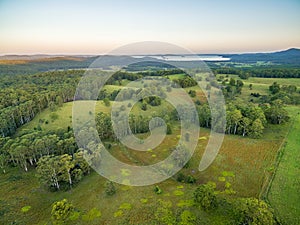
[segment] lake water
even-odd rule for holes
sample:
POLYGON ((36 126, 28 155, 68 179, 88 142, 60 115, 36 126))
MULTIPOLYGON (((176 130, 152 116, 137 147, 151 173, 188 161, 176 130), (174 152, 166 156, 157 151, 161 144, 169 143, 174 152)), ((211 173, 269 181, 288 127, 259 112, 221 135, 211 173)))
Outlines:
POLYGON ((215 55, 176 55, 147 55, 149 56, 143 55, 144 56, 140 55, 136 56, 132 56, 136 58, 151 57, 159 60, 170 61, 229 61, 230 59, 231 58, 226 58, 221 56, 215 55))

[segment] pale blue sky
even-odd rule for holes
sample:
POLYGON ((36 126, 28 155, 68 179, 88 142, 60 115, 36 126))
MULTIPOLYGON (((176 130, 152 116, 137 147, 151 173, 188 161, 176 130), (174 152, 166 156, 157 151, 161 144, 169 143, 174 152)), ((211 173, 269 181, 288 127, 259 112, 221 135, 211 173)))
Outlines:
POLYGON ((99 0, 95 1, 73 0, 0 0, 0 54, 15 53, 64 53, 101 54, 128 43, 143 41, 164 41, 179 45, 198 53, 248 52, 269 51, 285 49, 292 47, 300 47, 300 0, 261 0, 243 1, 231 0, 225 1, 209 0, 153 0, 149 1, 137 0, 113 0, 109 1, 99 0))

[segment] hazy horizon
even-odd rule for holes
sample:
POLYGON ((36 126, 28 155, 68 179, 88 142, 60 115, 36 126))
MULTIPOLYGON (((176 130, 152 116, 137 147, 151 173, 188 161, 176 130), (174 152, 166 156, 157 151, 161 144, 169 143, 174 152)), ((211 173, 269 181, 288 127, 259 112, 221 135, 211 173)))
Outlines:
POLYGON ((158 41, 171 43, 186 48, 197 54, 251 53, 256 52, 272 52, 300 47, 300 16, 299 12, 300 2, 296 0, 281 1, 277 0, 273 1, 239 1, 233 0, 224 2, 219 0, 209 1, 195 1, 191 0, 185 1, 160 1, 156 0, 149 2, 130 0, 125 2, 120 0, 106 1, 60 1, 56 0, 34 1, 1 0, 0 5, 0 55, 33 55, 38 54, 59 55, 99 55, 108 53, 112 50, 130 43, 144 41, 158 41))
MULTIPOLYGON (((116 54, 109 54, 109 51, 107 55, 107 53, 4 53, 0 53, 0 56, 14 56, 12 55, 21 56, 36 56, 40 55, 51 56, 91 56, 110 55, 118 55, 116 54)), ((217 55, 236 54, 246 54, 265 53, 272 53, 289 50, 290 49, 299 49, 300 51, 300 47, 288 47, 290 48, 282 49, 278 49, 267 51, 258 51, 248 52, 250 51, 244 52, 227 52, 219 53, 221 52, 199 53, 195 52, 191 54, 201 55, 205 56, 206 55, 217 55)), ((161 53, 151 54, 144 53, 146 54, 123 54, 121 55, 134 56, 148 56, 167 55, 182 55, 179 53, 161 53)))

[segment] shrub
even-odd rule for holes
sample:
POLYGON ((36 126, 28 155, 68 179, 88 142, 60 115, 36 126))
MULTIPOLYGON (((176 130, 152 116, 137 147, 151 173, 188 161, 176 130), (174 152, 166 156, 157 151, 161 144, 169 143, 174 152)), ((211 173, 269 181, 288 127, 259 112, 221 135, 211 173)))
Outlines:
POLYGON ((105 185, 105 193, 109 196, 111 196, 115 194, 116 193, 116 189, 114 183, 111 181, 107 181, 105 185))
POLYGON ((52 214, 52 219, 54 224, 65 224, 69 219, 70 215, 74 212, 74 208, 72 204, 67 201, 67 199, 63 199, 63 200, 55 202, 52 207, 51 216, 52 214))
POLYGON ((156 194, 161 194, 162 192, 162 190, 158 187, 160 186, 155 186, 154 191, 156 194))
POLYGON ((192 97, 195 97, 196 95, 196 91, 195 90, 191 90, 187 93, 192 97))
POLYGON ((110 106, 110 102, 108 98, 104 98, 103 101, 103 102, 106 107, 110 106))
POLYGON ((192 177, 194 176, 188 175, 186 179, 186 182, 189 183, 193 184, 196 183, 196 178, 192 177))
POLYGON ((22 206, 21 211, 24 213, 28 212, 31 208, 32 207, 28 205, 23 207, 22 206))
POLYGON ((168 122, 167 127, 167 129, 166 133, 168 134, 172 134, 172 129, 170 124, 168 122))
POLYGON ((176 180, 179 182, 184 182, 186 178, 184 174, 183 173, 179 173, 177 176, 176 180))
POLYGON ((208 211, 216 207, 217 207, 217 201, 215 191, 215 184, 211 184, 210 183, 201 185, 195 190, 194 195, 194 199, 195 205, 202 209, 206 211, 208 211))

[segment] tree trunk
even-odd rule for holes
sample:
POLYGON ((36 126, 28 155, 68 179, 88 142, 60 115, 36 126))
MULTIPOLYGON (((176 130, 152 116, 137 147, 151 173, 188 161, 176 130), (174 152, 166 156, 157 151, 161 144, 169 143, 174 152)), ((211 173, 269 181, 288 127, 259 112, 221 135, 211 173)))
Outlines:
POLYGON ((234 132, 234 136, 236 134, 237 126, 237 122, 235 125, 234 132))

